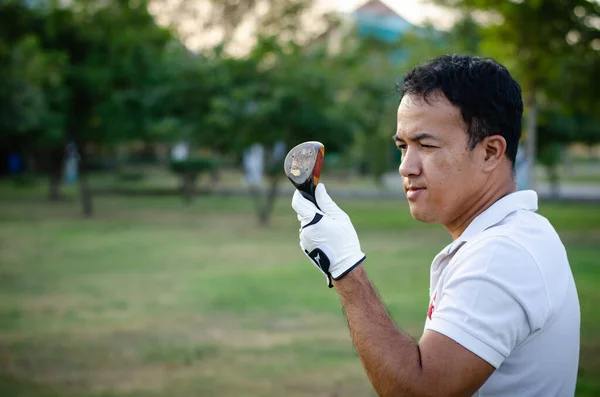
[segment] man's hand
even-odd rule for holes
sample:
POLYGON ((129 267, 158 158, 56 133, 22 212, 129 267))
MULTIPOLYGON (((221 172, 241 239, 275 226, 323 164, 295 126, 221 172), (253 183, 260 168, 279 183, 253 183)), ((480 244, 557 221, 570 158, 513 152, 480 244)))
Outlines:
POLYGON ((325 274, 329 287, 332 288, 332 280, 338 280, 359 264, 365 259, 365 255, 361 250, 360 244, 355 230, 348 215, 337 206, 327 193, 324 184, 318 184, 315 191, 315 197, 321 211, 314 204, 302 196, 299 191, 295 191, 292 202, 292 207, 297 213, 301 225, 300 232, 300 245, 303 251, 320 271, 325 274))

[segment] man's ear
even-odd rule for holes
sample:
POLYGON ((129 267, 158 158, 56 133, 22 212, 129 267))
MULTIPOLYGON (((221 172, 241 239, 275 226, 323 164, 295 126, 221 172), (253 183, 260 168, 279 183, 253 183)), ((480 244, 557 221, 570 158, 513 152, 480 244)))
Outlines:
POLYGON ((505 138, 500 135, 493 135, 485 138, 481 143, 483 149, 485 154, 483 167, 483 171, 490 172, 494 170, 501 163, 505 156, 507 146, 505 138))

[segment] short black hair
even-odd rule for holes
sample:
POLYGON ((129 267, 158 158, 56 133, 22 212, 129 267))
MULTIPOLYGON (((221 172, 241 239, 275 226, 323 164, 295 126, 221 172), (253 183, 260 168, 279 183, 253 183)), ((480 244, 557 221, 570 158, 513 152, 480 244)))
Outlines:
POLYGON ((514 167, 518 145, 521 135, 523 107, 521 88, 504 66, 492 59, 475 57, 468 55, 449 54, 441 56, 415 67, 405 75, 402 83, 397 85, 402 99, 406 95, 418 95, 428 103, 432 95, 437 95, 441 92, 450 102, 459 109, 466 126, 469 137, 469 145, 471 150, 487 136, 500 135, 504 137, 507 143, 506 155, 511 161, 514 167))

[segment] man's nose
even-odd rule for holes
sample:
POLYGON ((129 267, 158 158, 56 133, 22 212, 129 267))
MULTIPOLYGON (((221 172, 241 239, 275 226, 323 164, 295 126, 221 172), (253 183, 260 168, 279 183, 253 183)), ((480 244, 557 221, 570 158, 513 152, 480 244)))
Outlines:
POLYGON ((406 177, 413 176, 418 176, 421 172, 421 168, 419 159, 417 153, 408 149, 403 154, 399 168, 399 172, 402 176, 406 177))

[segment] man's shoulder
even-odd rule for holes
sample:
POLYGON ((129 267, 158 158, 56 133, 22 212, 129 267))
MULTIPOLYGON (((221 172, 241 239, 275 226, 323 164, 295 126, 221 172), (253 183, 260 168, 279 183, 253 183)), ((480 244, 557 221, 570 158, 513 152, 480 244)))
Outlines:
MULTIPOLYGON (((459 289, 464 290, 458 295, 465 296, 468 302, 473 293, 479 299, 487 299, 491 302, 509 297, 516 302, 526 315, 530 330, 540 329, 551 315, 552 307, 548 285, 543 272, 530 252, 516 240, 510 236, 498 233, 485 233, 480 237, 468 241, 459 248, 450 262, 443 276, 440 286, 442 291, 449 289, 459 289)), ((493 310, 501 310, 493 305, 493 310)))
POLYGON ((450 267, 459 272, 474 272, 484 274, 506 274, 508 277, 514 275, 514 271, 519 270, 522 272, 528 268, 533 274, 539 273, 539 267, 537 259, 527 243, 523 244, 523 241, 508 233, 498 230, 492 231, 485 231, 463 243, 450 262, 450 267))
POLYGON ((473 277, 484 283, 492 282, 500 285, 520 300, 529 300, 532 306, 543 307, 547 315, 554 308, 559 307, 569 289, 573 279, 565 248, 553 228, 547 220, 533 212, 518 214, 512 219, 508 219, 483 231, 465 242, 457 251, 449 264, 445 281, 450 282, 454 279, 473 277))
POLYGON ((528 262, 543 267, 550 262, 554 262, 562 256, 566 262, 565 249, 559 236, 548 220, 536 212, 521 210, 509 215, 500 222, 489 227, 466 241, 460 251, 483 251, 491 254, 500 249, 505 250, 507 255, 514 255, 516 260, 518 259, 520 263, 528 262))
MULTIPOLYGON (((491 281, 502 284, 508 290, 518 290, 525 293, 532 287, 541 297, 547 294, 548 287, 544 267, 548 267, 548 260, 542 249, 543 239, 540 239, 540 232, 547 227, 545 219, 529 211, 519 214, 511 214, 503 220, 464 241, 451 260, 448 267, 447 279, 464 277, 466 275, 479 279, 483 282, 491 281)), ((541 235, 548 235, 552 233, 546 229, 541 235)))

